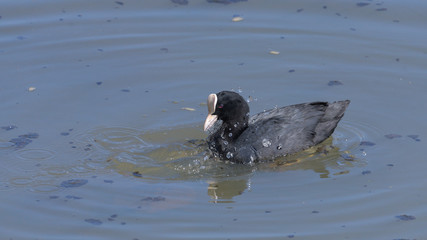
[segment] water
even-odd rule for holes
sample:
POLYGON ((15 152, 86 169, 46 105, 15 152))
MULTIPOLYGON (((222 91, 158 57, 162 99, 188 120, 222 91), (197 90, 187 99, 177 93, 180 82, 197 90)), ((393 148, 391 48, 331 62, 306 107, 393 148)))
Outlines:
POLYGON ((427 85, 425 75, 427 58, 425 25, 427 5, 421 1, 245 1, 227 4, 190 0, 185 5, 167 1, 6 1, 0 2, 0 83, 0 200, 0 235, 3 239, 424 239, 427 234, 424 226, 427 219, 424 151, 427 85), (243 166, 220 161, 207 157, 202 124, 207 113, 205 101, 209 93, 234 89, 249 101, 252 114, 279 106, 310 101, 351 99, 351 104, 332 138, 318 147, 276 162, 252 166, 243 166), (231 21, 237 15, 242 21, 231 21))

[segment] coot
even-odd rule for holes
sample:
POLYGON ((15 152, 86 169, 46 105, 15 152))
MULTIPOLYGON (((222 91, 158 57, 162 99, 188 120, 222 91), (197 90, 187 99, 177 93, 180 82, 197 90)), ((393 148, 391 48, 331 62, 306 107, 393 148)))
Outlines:
POLYGON ((328 138, 332 134, 350 102, 349 100, 332 102, 315 102, 298 104, 280 108, 276 108, 259 113, 251 117, 249 115, 249 107, 247 103, 238 93, 229 91, 222 91, 216 94, 210 94, 207 101, 208 111, 208 115, 204 124, 204 130, 210 132, 207 140, 209 147, 213 154, 222 159, 232 161, 238 163, 252 163, 272 160, 280 156, 284 156, 295 153, 316 145, 328 138))

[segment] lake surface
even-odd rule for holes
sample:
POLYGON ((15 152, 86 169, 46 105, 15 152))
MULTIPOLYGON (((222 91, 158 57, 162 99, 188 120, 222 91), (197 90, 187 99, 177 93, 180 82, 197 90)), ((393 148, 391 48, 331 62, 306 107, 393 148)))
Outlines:
POLYGON ((131 0, 111 1, 3 0, 0 4, 0 197, 0 239, 316 239, 427 239, 427 194, 425 144, 426 140, 427 64, 427 1, 340 1, 336 0, 308 1, 229 1, 175 0, 143 1, 131 0), (352 100, 349 108, 332 137, 319 146, 291 157, 253 166, 236 165, 209 158, 204 141, 207 135, 201 129, 207 113, 206 100, 208 94, 232 89, 248 100, 252 114, 279 106, 312 101, 352 100))

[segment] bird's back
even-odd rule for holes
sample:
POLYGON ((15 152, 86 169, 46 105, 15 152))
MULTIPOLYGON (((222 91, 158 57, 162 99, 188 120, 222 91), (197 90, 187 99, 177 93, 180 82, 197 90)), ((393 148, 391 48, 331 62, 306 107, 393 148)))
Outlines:
POLYGON ((325 140, 332 134, 338 123, 343 116, 346 108, 350 101, 347 100, 330 103, 324 102, 318 102, 298 104, 274 109, 257 114, 250 118, 248 128, 240 135, 235 144, 235 160, 239 162, 249 162, 267 160, 271 160, 277 157, 295 153, 301 151, 317 144, 325 140))

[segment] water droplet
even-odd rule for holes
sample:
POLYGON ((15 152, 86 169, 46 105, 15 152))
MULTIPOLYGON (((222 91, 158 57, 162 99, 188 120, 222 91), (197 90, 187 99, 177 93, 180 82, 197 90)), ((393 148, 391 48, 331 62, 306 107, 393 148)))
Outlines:
POLYGON ((227 152, 226 156, 228 160, 229 159, 233 157, 233 155, 231 152, 227 152))
POLYGON ((263 139, 262 141, 262 145, 265 147, 267 147, 271 146, 271 142, 267 139, 263 139))
POLYGON ((234 134, 230 133, 228 135, 229 137, 233 137, 231 136, 234 134))
POLYGON ((233 129, 229 128, 229 132, 230 131, 233 129))
POLYGON ((281 150, 282 149, 282 145, 280 143, 277 147, 278 150, 281 150))
POLYGON ((228 142, 227 141, 223 141, 224 146, 225 145, 228 145, 228 142))
POLYGON ((238 124, 237 122, 236 124, 234 124, 235 129, 236 128, 238 124))

